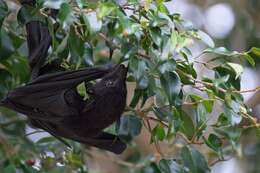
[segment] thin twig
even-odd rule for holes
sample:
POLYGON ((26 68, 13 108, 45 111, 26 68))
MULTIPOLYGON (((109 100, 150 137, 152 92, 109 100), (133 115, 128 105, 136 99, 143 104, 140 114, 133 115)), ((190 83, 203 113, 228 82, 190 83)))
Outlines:
MULTIPOLYGON (((162 159, 164 157, 163 153, 162 153, 159 145, 157 141, 155 139, 154 144, 155 148, 157 152, 160 156, 162 159)), ((151 125, 149 119, 146 119, 146 120, 150 134, 152 135, 152 130, 151 125)))
POLYGON ((210 167, 211 167, 220 162, 228 161, 229 160, 233 158, 233 156, 231 157, 226 159, 222 159, 218 158, 219 159, 212 161, 210 164, 209 162, 210 167))
POLYGON ((237 91, 238 90, 235 91, 231 91, 237 93, 242 93, 255 92, 260 91, 260 86, 255 87, 257 88, 252 89, 248 89, 237 91))
POLYGON ((37 130, 32 132, 31 132, 24 135, 24 137, 26 137, 34 134, 46 132, 47 131, 41 130, 37 130))

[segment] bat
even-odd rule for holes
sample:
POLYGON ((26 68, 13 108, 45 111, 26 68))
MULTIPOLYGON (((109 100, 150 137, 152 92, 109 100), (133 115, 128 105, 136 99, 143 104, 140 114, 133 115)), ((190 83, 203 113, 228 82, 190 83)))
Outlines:
MULTIPOLYGON (((32 21, 26 24, 28 49, 29 49, 29 62, 31 69, 31 82, 8 93, 5 99, 1 101, 0 105, 7 107, 23 114, 27 115, 30 122, 34 127, 43 129, 66 144, 62 137, 70 139, 92 146, 119 154, 125 150, 126 146, 116 135, 103 132, 103 129, 107 127, 120 118, 126 103, 126 79, 127 69, 122 65, 109 68, 101 67, 88 68, 80 70, 70 71, 65 71, 56 64, 48 64, 44 65, 51 42, 51 37, 48 31, 48 28, 38 21, 32 21), (76 86, 80 83, 98 79, 101 78, 99 82, 87 89, 88 93, 92 97, 88 100, 84 100, 76 91, 76 86), (48 74, 48 71, 53 70, 62 71, 48 74)), ((34 2, 29 0, 29 3, 34 2)))
POLYGON ((121 153, 125 150, 126 146, 117 136, 107 133, 103 132, 102 130, 110 125, 114 122, 119 119, 124 110, 126 103, 126 96, 127 92, 125 83, 127 70, 123 65, 119 65, 106 75, 98 82, 89 89, 89 92, 92 98, 86 103, 84 107, 81 111, 78 116, 64 116, 62 120, 57 122, 53 121, 39 120, 33 122, 33 126, 43 129, 47 131, 51 134, 55 136, 62 137, 70 139, 93 146, 113 152, 117 154, 121 153))
POLYGON ((2 102, 3 106, 24 114, 28 116, 34 126, 45 130, 56 137, 63 137, 103 149, 111 151, 115 153, 121 153, 127 146, 114 135, 102 132, 103 129, 107 127, 120 118, 126 104, 126 86, 125 82, 126 78, 127 70, 123 65, 119 65, 111 69, 95 68, 89 68, 81 70, 61 72, 50 74, 40 76, 25 86, 19 87, 8 93, 7 97, 2 102), (103 78, 89 89, 90 99, 85 102, 82 98, 76 91, 75 87, 80 83, 102 77, 103 75, 103 78))
POLYGON ((42 120, 58 122, 67 116, 78 115, 82 108, 81 108, 84 103, 83 99, 77 94, 75 90, 76 86, 83 82, 83 81, 87 82, 96 79, 100 78, 106 74, 109 70, 104 69, 100 68, 87 68, 87 69, 72 71, 60 72, 49 74, 42 75, 28 83, 26 86, 19 87, 8 93, 6 98, 1 102, 12 109, 24 114, 27 114, 28 117, 37 119, 42 120))

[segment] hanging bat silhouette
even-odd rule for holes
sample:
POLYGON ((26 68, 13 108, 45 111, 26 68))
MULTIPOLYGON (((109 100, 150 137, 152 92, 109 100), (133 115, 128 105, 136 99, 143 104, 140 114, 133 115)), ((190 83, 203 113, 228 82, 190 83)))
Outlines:
POLYGON ((126 84, 125 84, 127 69, 123 65, 119 65, 111 69, 93 68, 68 72, 60 72, 53 74, 42 75, 25 86, 17 88, 14 90, 8 93, 7 97, 2 101, 3 106, 7 107, 28 116, 34 126, 45 130, 56 137, 63 137, 67 138, 116 153, 121 153, 127 146, 114 135, 102 132, 103 129, 107 127, 120 118, 126 104, 126 84), (80 95, 76 92, 75 87, 83 81, 87 82, 94 79, 102 77, 105 76, 101 80, 91 87, 88 92, 92 98, 86 101, 83 100, 80 95))
POLYGON ((63 141, 61 137, 70 139, 92 146, 110 151, 118 154, 124 151, 126 146, 117 136, 101 131, 120 118, 126 103, 126 88, 125 84, 127 69, 122 65, 111 68, 96 67, 73 71, 59 72, 51 74, 47 73, 53 65, 48 64, 43 67, 50 45, 51 39, 47 27, 43 26, 40 22, 33 21, 26 24, 27 33, 27 39, 29 51, 29 62, 31 69, 31 82, 24 86, 15 89, 8 93, 7 97, 1 101, 0 105, 7 107, 28 116, 30 123, 34 126, 45 130, 57 138, 63 141), (76 86, 84 81, 86 83, 99 78, 103 78, 90 88, 87 89, 91 99, 84 101, 82 97, 76 92, 76 86))

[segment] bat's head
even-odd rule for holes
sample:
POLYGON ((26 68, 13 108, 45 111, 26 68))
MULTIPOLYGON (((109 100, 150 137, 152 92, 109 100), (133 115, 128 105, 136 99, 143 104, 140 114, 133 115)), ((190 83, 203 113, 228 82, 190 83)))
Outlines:
POLYGON ((125 66, 121 64, 114 67, 113 70, 106 75, 99 81, 89 89, 90 94, 97 95, 105 95, 111 93, 117 93, 119 94, 123 92, 124 94, 126 91, 126 86, 125 81, 126 83, 127 70, 128 70, 125 66))

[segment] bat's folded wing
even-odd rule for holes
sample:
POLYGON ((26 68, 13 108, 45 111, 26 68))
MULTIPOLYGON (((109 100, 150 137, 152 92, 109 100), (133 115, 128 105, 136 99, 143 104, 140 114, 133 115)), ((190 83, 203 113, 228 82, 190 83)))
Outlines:
MULTIPOLYGON (((61 137, 73 140, 89 146, 93 146, 94 147, 112 152, 116 154, 119 154, 123 152, 126 148, 126 144, 121 141, 117 136, 109 133, 103 132, 102 132, 95 136, 88 136, 88 134, 77 133, 77 131, 73 130, 74 129, 69 127, 61 124, 58 125, 54 123, 45 122, 36 120, 33 120, 33 124, 34 126, 45 130, 55 137, 63 141, 61 137)), ((88 128, 88 125, 86 121, 86 126, 81 128, 88 128)))
POLYGON ((26 85, 15 89, 9 92, 6 98, 2 102, 3 106, 5 106, 21 113, 25 114, 31 118, 43 120, 45 116, 46 121, 52 121, 55 119, 73 115, 73 116, 78 115, 80 110, 84 107, 84 102, 75 89, 77 85, 84 81, 89 81, 97 79, 103 77, 110 69, 103 68, 90 68, 81 70, 62 72, 52 74, 42 75, 26 85))
POLYGON ((29 94, 44 92, 45 94, 43 95, 51 95, 52 92, 75 88, 79 84, 84 81, 86 82, 94 80, 101 78, 111 70, 112 69, 108 69, 100 67, 95 67, 97 68, 88 68, 80 70, 71 71, 59 72, 51 74, 48 74, 42 75, 30 82, 26 85, 22 87, 19 87, 14 90, 8 94, 10 98, 11 97, 23 97, 28 95, 29 94))
POLYGON ((49 47, 50 47, 52 39, 50 33, 49 35, 48 27, 43 24, 42 22, 38 21, 31 21, 26 24, 27 36, 27 43, 29 51, 29 58, 28 56, 29 63, 31 70, 31 79, 35 79, 39 74, 39 72, 41 68, 45 62, 47 57, 49 47))
POLYGON ((94 147, 98 148, 112 152, 116 154, 121 154, 126 148, 127 147, 126 144, 121 141, 117 136, 107 133, 104 132, 102 133, 96 137, 92 138, 87 138, 84 143, 90 146, 94 146, 94 147))

